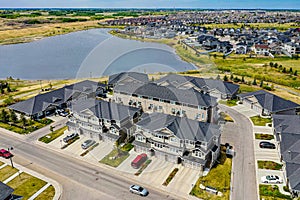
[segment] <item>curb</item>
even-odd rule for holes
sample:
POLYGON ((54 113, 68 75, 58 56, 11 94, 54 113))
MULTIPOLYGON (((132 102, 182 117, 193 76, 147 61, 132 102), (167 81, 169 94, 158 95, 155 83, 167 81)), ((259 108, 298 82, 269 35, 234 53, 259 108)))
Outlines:
MULTIPOLYGON (((19 169, 19 172, 25 172, 31 175, 47 182, 48 183, 50 183, 55 189, 55 195, 53 199, 54 200, 59 200, 61 196, 62 192, 62 186, 57 182, 56 181, 45 176, 36 172, 25 167, 16 163, 14 163, 15 168, 19 169)), ((10 165, 9 161, 2 159, 1 160, 1 161, 9 165, 10 167, 10 165)))

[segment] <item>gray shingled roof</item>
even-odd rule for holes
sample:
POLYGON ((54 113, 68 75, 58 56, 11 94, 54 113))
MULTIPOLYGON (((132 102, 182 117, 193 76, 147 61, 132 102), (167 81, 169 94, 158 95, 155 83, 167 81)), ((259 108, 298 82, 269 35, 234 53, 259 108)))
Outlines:
POLYGON ((236 93, 239 89, 239 85, 219 80, 211 79, 200 78, 188 76, 183 76, 175 74, 170 74, 156 81, 155 82, 159 84, 166 82, 170 84, 170 86, 179 87, 185 83, 191 83, 197 87, 198 88, 204 91, 209 91, 215 89, 219 91, 224 94, 228 94, 232 95, 236 93))
POLYGON ((265 109, 271 112, 275 112, 292 109, 300 107, 300 105, 288 100, 286 100, 273 94, 268 92, 264 90, 260 90, 258 91, 237 95, 241 98, 248 98, 253 96, 257 99, 259 104, 265 109))
POLYGON ((19 102, 8 107, 13 110, 24 113, 28 115, 33 115, 43 111, 48 107, 52 105, 56 106, 66 102, 72 98, 76 98, 78 96, 83 93, 88 94, 95 92, 99 87, 104 88, 105 88, 105 85, 92 81, 90 81, 86 80, 81 82, 70 85, 68 85, 62 88, 48 92, 43 94, 39 94, 36 96, 24 101, 19 102))
POLYGON ((112 76, 109 76, 108 84, 110 85, 114 85, 123 80, 127 78, 128 77, 130 77, 141 83, 145 83, 149 81, 148 76, 147 74, 136 72, 121 72, 121 73, 110 75, 112 76))
POLYGON ((161 113, 154 113, 150 114, 143 114, 140 121, 136 124, 144 129, 149 130, 153 132, 158 132, 165 128, 169 129, 175 136, 181 139, 186 139, 194 141, 208 141, 214 136, 220 136, 220 126, 214 124, 192 120, 184 117, 183 118, 175 116, 168 115, 161 113))
POLYGON ((156 83, 152 83, 148 82, 150 83, 142 84, 130 83, 122 85, 117 85, 114 90, 114 91, 122 93, 133 94, 155 98, 183 103, 191 105, 198 106, 198 105, 207 107, 214 106, 217 104, 216 98, 212 97, 207 94, 203 94, 193 89, 179 89, 172 87, 168 87, 157 85, 156 83))
POLYGON ((13 189, 7 185, 3 183, 0 181, 0 200, 4 200, 10 195, 14 192, 14 189, 13 189))
POLYGON ((141 109, 132 107, 105 101, 92 99, 88 99, 86 100, 82 100, 72 104, 72 111, 75 112, 79 113, 83 111, 87 110, 91 111, 94 115, 100 119, 104 119, 111 120, 121 121, 129 117, 133 117, 134 115, 140 111, 140 110, 141 109))
POLYGON ((280 150, 284 160, 286 164, 286 170, 288 179, 292 189, 300 191, 300 116, 296 115, 273 115, 273 124, 276 133, 281 132, 281 137, 280 150))

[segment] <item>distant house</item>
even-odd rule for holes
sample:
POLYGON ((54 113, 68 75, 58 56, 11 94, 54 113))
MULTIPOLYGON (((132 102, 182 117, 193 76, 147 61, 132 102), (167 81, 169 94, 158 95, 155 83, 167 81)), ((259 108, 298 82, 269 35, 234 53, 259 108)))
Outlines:
POLYGON ((8 107, 8 108, 20 113, 22 113, 34 119, 38 119, 54 113, 56 109, 61 108, 66 108, 71 105, 69 104, 73 101, 90 98, 98 96, 105 96, 106 89, 106 85, 96 82, 86 80, 81 82, 66 86, 62 88, 48 92, 43 94, 39 94, 36 96, 24 101, 19 102, 8 107))
POLYGON ((0 181, 0 200, 22 200, 23 198, 23 197, 12 194, 14 191, 14 189, 12 188, 0 181))
POLYGON ((299 54, 300 52, 300 45, 295 43, 289 42, 285 44, 284 45, 284 49, 289 53, 293 55, 295 54, 299 54))
POLYGON ((158 85, 170 87, 175 87, 179 89, 190 89, 192 88, 202 93, 206 93, 212 96, 213 97, 220 99, 228 99, 235 98, 239 90, 239 85, 227 82, 224 82, 220 80, 208 79, 194 77, 177 75, 175 74, 170 74, 156 81, 155 81, 158 85))
POLYGON ((258 113, 262 115, 266 115, 281 114, 297 114, 299 107, 300 109, 300 105, 288 100, 286 100, 264 90, 261 90, 257 91, 243 94, 239 94, 238 96, 241 102, 246 106, 252 109, 258 113))
POLYGON ((269 55, 270 51, 269 45, 265 44, 255 44, 254 50, 255 54, 262 55, 269 55))
POLYGON ((140 121, 136 124, 135 141, 134 140, 135 147, 135 151, 140 152, 144 152, 157 157, 163 160, 193 168, 203 171, 204 168, 211 168, 219 155, 220 149, 220 129, 219 125, 212 124, 169 115, 158 113, 153 113, 151 114, 143 114, 140 121))
POLYGON ((278 142, 280 143, 280 154, 282 161, 283 159, 284 166, 283 168, 285 173, 284 174, 286 180, 289 187, 289 189, 294 197, 300 197, 300 115, 273 115, 273 125, 274 133, 278 142))
POLYGON ((130 107, 110 102, 100 100, 90 99, 86 99, 88 100, 83 100, 72 103, 71 109, 72 113, 67 124, 69 130, 88 137, 101 140, 116 141, 119 137, 124 136, 125 139, 131 136, 135 130, 133 124, 141 112, 139 108, 130 107))
POLYGON ((108 86, 112 88, 116 85, 118 84, 135 83, 146 83, 149 81, 148 76, 147 74, 135 72, 123 72, 109 76, 108 85, 108 86))
POLYGON ((167 114, 174 115, 182 117, 187 117, 191 119, 208 122, 217 122, 217 113, 216 109, 217 103, 216 98, 212 97, 208 94, 204 94, 194 89, 179 89, 174 87, 170 87, 162 86, 152 82, 145 84, 130 83, 122 85, 118 84, 114 89, 114 95, 113 99, 116 103, 120 103, 126 105, 137 107, 141 107, 145 112, 159 112, 167 114))

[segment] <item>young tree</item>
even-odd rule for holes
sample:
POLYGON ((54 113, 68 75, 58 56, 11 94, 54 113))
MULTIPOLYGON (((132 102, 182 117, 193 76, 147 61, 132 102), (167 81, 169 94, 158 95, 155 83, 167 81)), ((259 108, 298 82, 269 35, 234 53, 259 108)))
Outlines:
POLYGON ((297 70, 295 70, 294 75, 297 76, 297 70))
POLYGON ((275 65, 273 64, 275 63, 271 62, 269 64, 271 68, 275 65))
POLYGON ((263 87, 263 83, 264 85, 263 81, 263 79, 260 83, 260 87, 263 87))
POLYGON ((49 128, 50 132, 53 132, 54 128, 55 127, 51 126, 49 128))
POLYGON ((228 78, 226 74, 223 79, 225 82, 228 81, 228 78))
POLYGON ((9 114, 10 118, 10 122, 11 121, 14 123, 16 123, 18 120, 16 113, 12 110, 10 110, 10 116, 9 114))
POLYGON ((289 71, 292 75, 293 71, 292 67, 290 67, 289 71))
POLYGON ((1 112, 0 118, 2 122, 3 121, 5 123, 9 121, 9 117, 7 111, 3 109, 1 112))
POLYGON ((231 80, 235 79, 234 78, 233 74, 231 74, 230 79, 231 80))
POLYGON ((244 76, 242 76, 242 78, 241 82, 244 83, 245 83, 244 76))
POLYGON ((8 93, 12 92, 12 91, 9 85, 7 87, 7 91, 8 93))
POLYGON ((277 62, 276 64, 275 62, 274 67, 277 68, 278 66, 277 62))
POLYGON ((284 73, 286 73, 286 68, 284 67, 282 71, 284 73))
POLYGON ((20 120, 22 124, 22 125, 24 128, 27 124, 27 120, 24 114, 22 113, 20 116, 20 120))
POLYGON ((219 73, 216 78, 218 80, 220 80, 221 79, 219 73))
POLYGON ((255 77, 252 83, 252 85, 257 85, 256 79, 255 77))

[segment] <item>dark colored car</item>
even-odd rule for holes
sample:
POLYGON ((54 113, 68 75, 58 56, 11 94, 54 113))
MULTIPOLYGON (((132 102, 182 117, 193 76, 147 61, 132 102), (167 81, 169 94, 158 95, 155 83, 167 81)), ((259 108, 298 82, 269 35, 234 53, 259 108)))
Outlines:
POLYGON ((12 154, 8 151, 4 149, 1 149, 0 152, 0 157, 8 158, 13 157, 13 154, 12 154))
POLYGON ((260 148, 276 149, 274 148, 276 148, 275 144, 271 143, 272 142, 263 141, 259 143, 260 148))
POLYGON ((73 133, 69 135, 68 135, 64 138, 63 139, 64 142, 67 143, 71 140, 78 136, 78 134, 77 133, 73 133))

